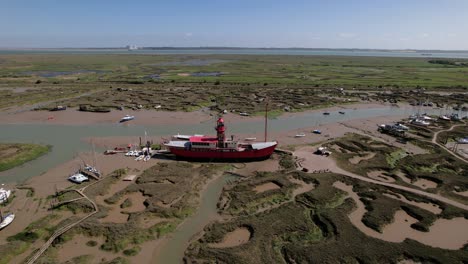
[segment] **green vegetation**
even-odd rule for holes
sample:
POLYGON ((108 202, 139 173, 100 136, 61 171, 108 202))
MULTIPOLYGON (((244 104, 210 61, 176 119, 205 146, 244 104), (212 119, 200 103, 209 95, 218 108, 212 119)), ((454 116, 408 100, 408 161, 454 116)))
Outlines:
MULTIPOLYGON (((395 263, 404 259, 416 261, 442 263, 453 263, 466 261, 466 252, 462 250, 454 251, 430 247, 411 240, 406 240, 401 243, 392 243, 367 236, 352 225, 347 215, 355 208, 352 199, 344 199, 347 194, 331 186, 334 182, 341 181, 354 186, 353 191, 357 192, 369 211, 365 223, 381 227, 391 219, 395 211, 401 208, 420 221, 413 227, 424 230, 437 217, 419 208, 381 195, 388 189, 360 181, 356 181, 344 176, 329 173, 325 174, 309 174, 295 171, 291 176, 306 182, 316 182, 315 189, 296 197, 295 202, 290 202, 263 212, 251 212, 224 222, 212 224, 205 228, 204 236, 190 245, 185 255, 186 261, 227 263, 375 263, 395 263), (220 248, 211 247, 210 244, 220 242, 226 234, 240 227, 247 228, 251 234, 249 242, 234 247, 220 248)), ((247 186, 259 181, 259 176, 246 178, 227 191, 230 197, 238 196, 246 200, 256 200, 254 196, 236 186, 247 186)), ((464 211, 458 209, 446 207, 440 217, 447 218, 458 216, 468 217, 464 211)), ((232 201, 222 209, 222 213, 231 212, 232 201)), ((404 193, 405 197, 412 199, 410 194, 404 193)), ((262 175, 267 179, 273 175, 262 175)), ((245 212, 248 204, 244 203, 245 212)), ((279 178, 285 179, 286 174, 279 178)), ((242 206, 239 202, 235 206, 242 206)))
MULTIPOLYGON (((337 151, 333 153, 340 167, 346 170, 365 176, 370 172, 375 171, 383 171, 385 176, 392 178, 400 184, 404 185, 408 185, 399 178, 398 174, 402 173, 413 182, 419 179, 424 179, 432 181, 436 183, 437 187, 429 191, 439 192, 445 196, 455 199, 460 199, 452 193, 456 186, 466 186, 466 179, 465 175, 468 175, 468 165, 455 158, 444 149, 436 145, 426 141, 414 139, 410 142, 430 152, 426 154, 409 155, 404 151, 400 149, 374 141, 367 137, 355 134, 351 134, 340 139, 327 144, 328 146, 337 145, 346 152, 337 151), (376 154, 373 158, 361 161, 358 167, 350 163, 349 159, 362 152, 375 152, 376 154)), ((427 131, 433 133, 432 129, 427 131)))
POLYGON ((98 243, 96 241, 92 240, 89 241, 85 244, 90 247, 94 247, 97 246, 98 243))
POLYGON ((7 263, 14 257, 25 252, 27 250, 28 250, 33 243, 39 240, 47 240, 54 231, 63 226, 70 223, 72 221, 76 221, 76 219, 72 217, 64 220, 58 223, 56 223, 60 216, 56 214, 50 214, 32 223, 28 226, 21 232, 7 238, 8 243, 0 246, 0 255, 2 256, 0 259, 0 264, 7 263))
POLYGON ((121 107, 135 109, 141 108, 174 111, 191 111, 206 107, 218 111, 226 109, 253 114, 262 113, 264 108, 263 100, 268 96, 273 117, 285 111, 299 111, 364 99, 398 101, 418 100, 423 96, 434 102, 461 103, 468 101, 466 96, 468 69, 465 59, 448 64, 422 58, 397 58, 318 56, 228 55, 92 55, 39 54, 35 55, 1 55, 0 79, 5 87, 26 87, 22 89, 0 89, 0 108, 16 105, 31 104, 39 102, 53 102, 44 104, 38 109, 49 109, 59 104, 77 108, 81 105, 92 111, 105 111, 117 109, 121 107), (420 88, 435 90, 452 90, 458 96, 447 96, 425 93, 420 88), (344 87, 344 91, 335 89, 344 87))
POLYGON ((386 159, 387 163, 388 164, 390 168, 395 168, 397 164, 397 162, 406 156, 407 156, 407 153, 403 150, 398 150, 389 154, 386 159))
POLYGON ((281 154, 280 157, 279 165, 284 169, 294 169, 295 167, 295 162, 293 156, 288 154, 281 154))
POLYGON ((464 67, 468 66, 468 62, 464 61, 460 61, 444 59, 437 59, 433 60, 429 60, 428 62, 434 64, 448 65, 451 66, 464 67))
POLYGON ((45 154, 51 150, 51 146, 47 146, 35 144, 1 143, 0 146, 0 171, 7 170, 23 164, 27 162, 35 159, 45 154))
POLYGON ((141 250, 141 248, 137 246, 133 247, 129 249, 124 250, 123 253, 124 255, 129 256, 134 256, 138 254, 141 250))
POLYGON ((124 201, 120 206, 120 208, 127 208, 132 206, 132 202, 130 198, 125 199, 124 201))
POLYGON ((64 263, 67 264, 83 264, 92 263, 92 262, 94 258, 92 255, 83 255, 75 257, 70 260, 64 263))
POLYGON ((466 125, 464 126, 459 126, 450 131, 444 131, 439 133, 437 137, 437 142, 441 144, 445 144, 448 142, 452 142, 468 136, 468 129, 466 125))

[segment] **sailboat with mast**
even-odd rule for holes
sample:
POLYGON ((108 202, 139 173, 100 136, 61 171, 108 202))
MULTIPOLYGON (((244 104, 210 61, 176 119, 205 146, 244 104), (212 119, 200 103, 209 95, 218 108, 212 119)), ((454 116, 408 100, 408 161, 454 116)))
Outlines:
POLYGON ((277 141, 267 141, 267 129, 268 121, 267 116, 268 104, 266 104, 265 115, 265 135, 264 142, 260 142, 241 140, 235 140, 233 135, 230 139, 226 139, 226 128, 224 120, 221 116, 217 119, 215 128, 216 136, 191 136, 188 141, 174 140, 164 143, 171 153, 181 158, 188 159, 221 160, 259 160, 269 158, 274 151, 278 143, 277 141))
POLYGON ((95 148, 94 141, 90 142, 92 143, 93 157, 93 166, 86 165, 84 169, 92 173, 99 177, 101 176, 101 172, 97 169, 96 164, 96 153, 95 148))

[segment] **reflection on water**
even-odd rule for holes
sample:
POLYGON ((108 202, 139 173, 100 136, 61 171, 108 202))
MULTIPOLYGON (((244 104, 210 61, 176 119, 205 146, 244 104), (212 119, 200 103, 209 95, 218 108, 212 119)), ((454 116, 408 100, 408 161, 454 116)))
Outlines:
MULTIPOLYGON (((49 144, 53 146, 52 151, 48 154, 36 160, 30 162, 20 167, 0 173, 0 183, 19 182, 40 174, 55 166, 73 158, 77 153, 91 150, 90 146, 82 141, 83 138, 93 137, 124 136, 143 136, 145 130, 155 141, 159 141, 161 137, 167 137, 176 133, 189 134, 209 134, 213 133, 212 125, 205 123, 196 124, 183 124, 159 126, 155 124, 150 126, 124 126, 120 124, 90 125, 83 126, 36 124, 0 124, 0 142, 16 142, 49 144)), ((280 117, 269 121, 269 132, 281 132, 324 124, 345 121, 353 119, 392 115, 411 115, 414 110, 407 108, 387 107, 385 108, 357 109, 345 109, 346 114, 342 115, 336 111, 325 117, 322 113, 307 113, 299 114, 289 117, 280 117)), ((263 131, 263 122, 244 120, 230 123, 228 119, 229 133, 257 133, 263 131)), ((438 114, 438 110, 432 108, 433 114, 438 114)))

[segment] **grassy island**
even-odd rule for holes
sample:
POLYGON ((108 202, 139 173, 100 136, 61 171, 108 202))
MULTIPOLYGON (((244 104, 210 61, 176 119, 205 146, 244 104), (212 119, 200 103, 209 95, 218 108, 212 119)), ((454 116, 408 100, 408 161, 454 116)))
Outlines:
POLYGON ((31 144, 9 143, 0 143, 0 171, 4 171, 15 167, 23 164, 27 162, 35 159, 47 153, 52 147, 47 145, 31 144))

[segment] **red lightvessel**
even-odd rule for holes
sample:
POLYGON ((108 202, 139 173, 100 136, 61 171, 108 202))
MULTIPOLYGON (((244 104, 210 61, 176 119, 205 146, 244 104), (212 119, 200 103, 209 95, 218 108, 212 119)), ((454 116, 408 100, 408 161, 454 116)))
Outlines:
POLYGON ((259 160, 269 158, 274 151, 278 143, 276 141, 266 142, 266 135, 267 119, 265 119, 265 142, 247 142, 236 140, 232 136, 231 139, 226 139, 226 129, 223 118, 219 117, 215 129, 217 133, 217 137, 211 136, 189 136, 188 141, 184 140, 177 140, 164 143, 171 153, 181 158, 186 159, 222 160, 259 160))

